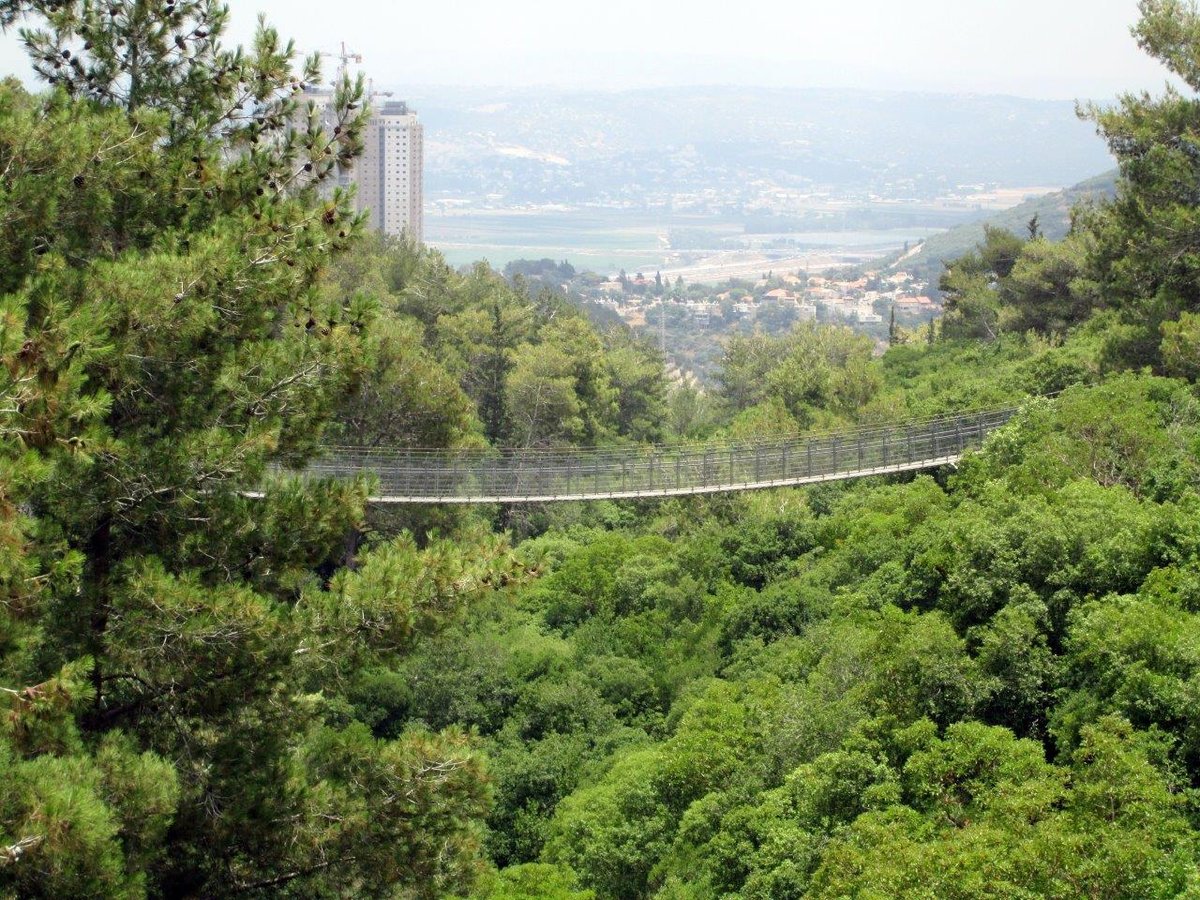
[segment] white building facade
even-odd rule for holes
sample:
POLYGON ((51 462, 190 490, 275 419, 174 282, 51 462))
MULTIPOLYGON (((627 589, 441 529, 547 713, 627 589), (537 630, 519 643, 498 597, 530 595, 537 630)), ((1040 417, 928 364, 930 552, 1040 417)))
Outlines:
MULTIPOLYGON (((349 170, 338 169, 325 189, 328 194, 336 187, 357 186, 355 203, 358 211, 367 213, 370 227, 394 237, 405 236, 417 242, 423 241, 423 128, 416 114, 406 103, 389 101, 376 106, 373 100, 371 114, 363 134, 363 153, 349 170)), ((333 92, 325 90, 306 91, 304 100, 315 104, 323 126, 330 131, 336 123, 332 110, 333 92)), ((306 103, 297 114, 297 128, 307 116, 306 103)))
POLYGON ((404 102, 386 102, 373 111, 364 135, 364 153, 355 164, 352 176, 358 187, 356 202, 359 210, 368 213, 370 226, 390 236, 405 236, 418 242, 423 241, 423 128, 414 112, 404 102))

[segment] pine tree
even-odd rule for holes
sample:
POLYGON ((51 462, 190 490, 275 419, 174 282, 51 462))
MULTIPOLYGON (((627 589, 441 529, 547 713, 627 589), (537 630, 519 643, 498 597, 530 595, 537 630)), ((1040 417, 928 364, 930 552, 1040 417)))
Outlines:
POLYGON ((1141 48, 1175 75, 1180 86, 1170 85, 1159 98, 1144 92, 1123 95, 1114 107, 1085 106, 1081 115, 1094 121, 1117 159, 1121 173, 1116 200, 1078 220, 1077 226, 1091 231, 1097 238, 1093 261, 1106 301, 1118 309, 1124 327, 1111 335, 1105 352, 1110 364, 1138 367, 1161 364, 1162 324, 1176 319, 1183 313, 1200 311, 1200 259, 1194 251, 1200 236, 1200 212, 1193 187, 1200 174, 1200 154, 1196 153, 1195 134, 1200 125, 1200 13, 1194 3, 1177 0, 1140 0, 1141 17, 1133 32, 1141 48))
POLYGON ((491 555, 472 564, 403 546, 383 548, 356 572, 336 574, 345 535, 362 521, 364 485, 298 481, 269 475, 309 459, 330 416, 370 361, 364 341, 376 312, 364 299, 317 292, 322 267, 362 228, 346 193, 319 191, 336 165, 349 165, 361 146, 363 84, 338 85, 336 124, 326 132, 314 110, 299 109, 303 88, 319 78, 316 58, 294 73, 294 49, 263 24, 249 53, 220 46, 228 11, 213 1, 0 0, 0 25, 16 26, 50 93, 33 97, 11 81, 0 84, 0 535, 0 704, 0 894, 51 896, 215 895, 302 883, 307 894, 350 884, 456 890, 473 866, 471 818, 483 808, 482 778, 460 735, 428 736, 387 743, 326 713, 321 689, 347 676, 339 661, 392 652, 483 582, 491 555), (336 610, 371 607, 359 620, 338 618, 336 610))

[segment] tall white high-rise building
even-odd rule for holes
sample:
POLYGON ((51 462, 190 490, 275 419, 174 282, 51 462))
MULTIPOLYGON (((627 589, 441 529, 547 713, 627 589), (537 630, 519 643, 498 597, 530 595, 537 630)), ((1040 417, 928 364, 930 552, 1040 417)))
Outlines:
POLYGON ((413 110, 404 102, 388 101, 373 109, 364 137, 364 154, 355 164, 352 176, 358 186, 357 199, 358 209, 368 212, 370 226, 392 236, 404 235, 419 242, 423 239, 423 128, 413 110))
MULTIPOLYGON (((367 213, 370 226, 379 231, 397 237, 404 235, 418 242, 423 241, 423 128, 414 112, 405 102, 388 101, 378 104, 372 97, 370 118, 363 134, 364 152, 349 170, 338 170, 326 189, 330 192, 336 186, 357 185, 356 204, 358 211, 367 213)), ((316 88, 305 92, 303 110, 309 101, 316 103, 326 129, 332 129, 335 123, 332 112, 333 92, 316 88)))

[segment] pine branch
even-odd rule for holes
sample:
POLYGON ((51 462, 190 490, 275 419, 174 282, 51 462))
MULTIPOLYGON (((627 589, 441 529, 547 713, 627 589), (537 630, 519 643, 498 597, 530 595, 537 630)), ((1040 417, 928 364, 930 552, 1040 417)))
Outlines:
POLYGON ((14 864, 20 861, 28 852, 37 848, 44 842, 45 838, 41 836, 25 837, 10 846, 0 847, 0 868, 14 864))
POLYGON ((307 868, 295 870, 275 877, 254 882, 235 884, 233 888, 234 893, 243 893, 281 886, 299 878, 307 877, 337 865, 356 861, 356 857, 350 856, 324 862, 307 868))

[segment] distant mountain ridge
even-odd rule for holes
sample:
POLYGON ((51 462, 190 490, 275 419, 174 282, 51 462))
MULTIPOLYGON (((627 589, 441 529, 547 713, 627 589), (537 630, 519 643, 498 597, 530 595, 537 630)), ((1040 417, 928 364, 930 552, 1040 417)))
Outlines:
POLYGON ((723 195, 740 194, 747 182, 762 181, 798 191, 834 188, 843 195, 934 198, 959 185, 979 184, 1018 187, 1074 183, 1113 164, 1092 125, 1078 120, 1073 103, 1008 97, 820 89, 778 89, 716 86, 610 92, 424 87, 407 92, 427 125, 427 186, 432 196, 485 196, 501 203, 637 203, 674 194, 716 191, 723 195))

